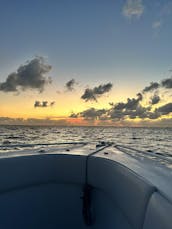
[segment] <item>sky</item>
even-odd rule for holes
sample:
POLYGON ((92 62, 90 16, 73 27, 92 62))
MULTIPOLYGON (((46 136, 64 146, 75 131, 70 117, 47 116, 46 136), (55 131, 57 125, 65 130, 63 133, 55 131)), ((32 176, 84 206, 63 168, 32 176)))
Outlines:
POLYGON ((149 126, 172 127, 172 31, 171 27, 172 17, 172 1, 168 0, 74 0, 0 0, 0 120, 0 124, 39 125, 70 125, 137 126, 149 126))

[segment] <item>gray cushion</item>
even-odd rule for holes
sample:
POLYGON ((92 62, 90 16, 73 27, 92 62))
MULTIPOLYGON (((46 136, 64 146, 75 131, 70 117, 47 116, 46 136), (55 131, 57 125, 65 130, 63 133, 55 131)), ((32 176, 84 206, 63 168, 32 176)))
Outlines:
POLYGON ((160 194, 158 193, 154 193, 152 196, 148 205, 148 208, 146 214, 145 221, 143 229, 171 229, 172 227, 172 203, 165 198, 160 194))
POLYGON ((65 183, 82 184, 84 180, 85 176, 85 161, 86 157, 77 155, 66 155, 64 154, 60 155, 56 155, 47 154, 43 155, 25 156, 18 157, 6 158, 0 159, 0 192, 2 192, 32 185, 35 185, 47 183, 65 183))
POLYGON ((138 229, 142 228, 146 209, 147 204, 149 199, 151 195, 156 189, 150 184, 144 181, 143 179, 127 168, 116 162, 107 159, 95 157, 91 157, 89 160, 88 174, 89 182, 91 185, 101 189, 105 191, 112 198, 122 211, 124 215, 125 215, 129 222, 133 227, 138 229))

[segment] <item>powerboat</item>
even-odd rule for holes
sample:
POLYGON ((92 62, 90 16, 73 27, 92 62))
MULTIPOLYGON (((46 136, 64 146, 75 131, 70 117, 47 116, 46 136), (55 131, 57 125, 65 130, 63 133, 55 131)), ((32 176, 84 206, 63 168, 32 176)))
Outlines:
POLYGON ((38 147, 31 146, 20 151, 12 150, 7 153, 1 153, 0 160, 0 228, 5 229, 33 229, 44 228, 53 229, 57 228, 64 229, 70 228, 117 229, 172 229, 172 161, 170 157, 165 157, 152 152, 145 152, 107 142, 102 142, 98 144, 92 143, 80 143, 44 144, 38 147))

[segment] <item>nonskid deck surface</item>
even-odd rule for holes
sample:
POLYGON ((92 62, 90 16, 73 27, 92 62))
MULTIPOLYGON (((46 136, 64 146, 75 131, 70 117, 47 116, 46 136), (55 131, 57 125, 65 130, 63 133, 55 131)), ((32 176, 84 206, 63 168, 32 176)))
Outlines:
POLYGON ((63 142, 59 143, 55 143, 39 144, 29 144, 5 145, 1 145, 0 148, 1 152, 0 153, 0 157, 4 157, 23 156, 29 155, 48 154, 59 154, 69 153, 82 154, 86 155, 90 153, 94 150, 95 150, 95 144, 88 144, 85 142, 63 142))
MULTIPOLYGON (((150 167, 158 166, 166 171, 168 167, 171 174, 172 164, 172 154, 168 154, 159 153, 151 151, 146 151, 146 152, 127 146, 123 145, 119 145, 112 142, 96 142, 98 143, 92 142, 62 142, 60 143, 55 143, 35 144, 31 144, 3 145, 0 146, 0 158, 4 157, 27 156, 25 155, 59 154, 65 154, 90 155, 94 154, 99 155, 99 152, 103 151, 105 157, 109 158, 112 160, 116 160, 116 157, 111 156, 117 154, 119 159, 126 158, 126 160, 131 160, 131 158, 135 159, 135 160, 140 162, 143 166, 149 164, 150 167), (103 150, 106 148, 110 152, 108 153, 103 150)), ((126 165, 129 166, 129 164, 126 165)))
POLYGON ((86 149, 87 150, 87 154, 92 153, 92 151, 98 151, 105 146, 108 147, 114 146, 116 149, 132 156, 144 157, 161 162, 165 161, 170 163, 168 164, 172 164, 172 154, 166 153, 155 152, 150 150, 144 151, 138 149, 123 145, 115 144, 117 143, 111 142, 102 141, 100 142, 54 142, 50 143, 26 144, 11 144, 5 143, 7 144, 0 145, 0 156, 14 155, 17 152, 19 152, 19 155, 25 153, 31 154, 38 153, 46 153, 58 151, 57 152, 71 151, 76 150, 78 153, 78 148, 80 149, 81 155, 85 150, 86 149))
POLYGON ((80 143, 68 146, 64 144, 56 146, 45 145, 40 147, 27 148, 19 151, 12 151, 7 154, 3 153, 0 158, 0 212, 2 219, 0 222, 0 228, 10 229, 11 228, 72 228, 97 228, 144 229, 170 229, 172 224, 172 219, 171 215, 172 209, 172 170, 167 166, 139 153, 119 150, 115 144, 110 143, 90 144, 80 143), (84 193, 83 188, 87 185, 90 187, 88 192, 84 193), (86 225, 87 220, 89 221, 91 214, 91 225, 86 225))

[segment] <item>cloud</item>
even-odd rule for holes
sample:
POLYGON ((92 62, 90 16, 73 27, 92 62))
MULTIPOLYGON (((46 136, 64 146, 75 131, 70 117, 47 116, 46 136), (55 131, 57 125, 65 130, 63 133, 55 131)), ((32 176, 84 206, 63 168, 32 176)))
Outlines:
POLYGON ((115 107, 109 111, 110 117, 110 119, 121 120, 123 120, 127 118, 132 119, 138 118, 142 119, 147 118, 150 114, 150 107, 143 107, 143 106, 139 104, 133 109, 127 109, 127 108, 120 110, 116 109, 115 107))
MULTIPOLYGON (((158 108, 155 108, 154 105, 159 103, 162 100, 158 93, 160 93, 162 89, 168 89, 172 89, 172 77, 163 80, 159 83, 157 82, 153 82, 142 90, 142 93, 138 93, 136 98, 127 98, 127 102, 121 102, 117 103, 109 102, 110 108, 108 109, 100 109, 90 108, 79 113, 72 113, 70 117, 73 118, 82 118, 85 120, 91 120, 96 123, 99 121, 111 122, 131 121, 135 119, 139 119, 141 121, 151 120, 153 121, 162 119, 165 115, 169 115, 172 111, 172 103, 168 103, 163 105, 158 108), (149 104, 144 102, 146 98, 145 93, 154 92, 154 93, 150 99, 149 104), (147 104, 149 105, 142 105, 147 104)), ((83 96, 82 96, 86 101, 91 100, 97 100, 98 95, 94 92, 100 91, 98 89, 103 88, 101 84, 100 86, 92 89, 87 88, 83 96)))
POLYGON ((122 12, 125 17, 130 18, 134 17, 138 18, 142 15, 144 11, 144 7, 142 1, 143 0, 127 0, 123 7, 123 8, 122 12))
POLYGON ((106 115, 107 111, 106 109, 100 109, 90 108, 88 109, 87 109, 79 113, 73 113, 69 116, 72 118, 76 118, 81 117, 87 120, 92 119, 90 120, 104 119, 102 118, 106 116, 103 115, 106 115))
POLYGON ((100 119, 105 113, 106 115, 106 109, 99 109, 92 108, 88 109, 80 113, 80 116, 85 118, 86 119, 90 119, 88 118, 93 119, 100 119))
MULTIPOLYGON (((152 105, 158 104, 161 100, 159 95, 157 89, 172 89, 172 77, 163 80, 159 83, 157 82, 153 82, 148 86, 143 89, 142 93, 138 93, 136 98, 127 98, 126 102, 113 103, 113 102, 109 103, 110 107, 109 109, 96 109, 93 107, 85 110, 79 113, 72 113, 70 117, 73 118, 82 118, 91 124, 105 124, 110 125, 110 123, 122 124, 129 123, 129 122, 135 124, 134 120, 139 120, 139 124, 149 123, 153 122, 156 127, 158 124, 163 125, 163 123, 168 123, 168 120, 172 120, 171 116, 172 110, 172 103, 168 103, 156 108, 152 105), (154 95, 150 98, 149 105, 143 105, 145 97, 145 93, 152 92, 156 89, 154 95), (169 117, 165 119, 163 117, 167 114, 169 117), (163 119, 166 121, 161 121, 163 119)), ((86 90, 83 96, 85 100, 96 100, 97 98, 95 92, 99 91, 98 89, 102 88, 102 84, 101 86, 91 89, 86 89, 86 90)))
POLYGON ((128 98, 126 103, 121 102, 116 104, 111 103, 111 108, 109 109, 100 109, 90 108, 83 111, 79 113, 73 113, 69 116, 72 118, 79 118, 81 117, 87 120, 87 119, 90 120, 122 120, 128 117, 129 117, 132 119, 136 118, 137 117, 145 117, 144 113, 150 110, 150 107, 145 108, 140 105, 140 101, 142 101, 143 97, 141 93, 137 93, 137 98, 131 98, 133 99, 128 98))
POLYGON ((172 103, 168 103, 156 109, 156 111, 161 113, 161 115, 166 115, 172 112, 172 103))
POLYGON ((75 113, 73 111, 69 117, 72 118, 78 118, 79 117, 79 113, 75 113))
POLYGON ((35 108, 40 107, 41 108, 52 107, 55 103, 55 101, 53 101, 49 103, 47 102, 49 101, 41 101, 43 102, 39 101, 35 101, 34 106, 35 108))
POLYGON ((122 109, 130 110, 135 110, 139 104, 140 101, 142 101, 143 97, 141 93, 138 93, 137 96, 139 98, 135 99, 137 98, 131 98, 133 99, 128 98, 126 103, 121 102, 114 105, 114 109, 117 110, 124 110, 122 109))
POLYGON ((158 20, 160 21, 155 21, 152 23, 152 27, 153 29, 157 29, 161 27, 162 25, 162 21, 158 20))
POLYGON ((142 92, 144 93, 154 91, 152 90, 158 89, 160 85, 158 84, 160 83, 155 82, 151 82, 150 85, 145 87, 142 92))
POLYGON ((169 78, 162 80, 161 84, 162 86, 163 87, 169 89, 171 89, 172 87, 172 77, 170 78, 169 78))
POLYGON ((160 83, 156 82, 151 82, 150 85, 145 87, 142 91, 144 93, 151 92, 159 88, 172 89, 172 77, 168 78, 167 78, 161 81, 160 83))
MULTIPOLYGON (((155 93, 151 98, 150 105, 151 106, 144 106, 140 103, 143 99, 143 97, 141 93, 137 93, 137 98, 128 98, 126 103, 122 102, 115 104, 110 108, 108 112, 110 117, 110 119, 118 120, 133 119, 139 118, 140 119, 157 119, 163 116, 163 115, 167 115, 172 112, 172 103, 169 103, 162 106, 153 110, 153 109, 152 105, 157 104, 159 103, 161 99, 160 96, 155 93)), ((156 84, 152 83, 150 88, 147 88, 146 91, 153 90, 156 84)))
POLYGON ((108 84, 99 85, 98 87, 94 87, 93 89, 88 88, 84 90, 86 91, 84 93, 81 97, 81 99, 85 100, 85 102, 90 101, 96 101, 97 103, 97 98, 98 98, 105 93, 109 92, 112 88, 113 87, 112 83, 106 83, 108 84))
POLYGON ((51 101, 53 102, 50 102, 50 105, 51 107, 55 105, 55 101, 51 101))
POLYGON ((76 79, 72 79, 66 83, 65 86, 68 92, 69 91, 73 91, 74 90, 74 86, 78 83, 74 80, 76 79))
POLYGON ((35 57, 35 58, 29 61, 27 61, 25 65, 21 65, 17 70, 17 71, 10 74, 8 76, 5 82, 0 83, 0 91, 7 92, 16 92, 22 90, 31 89, 35 89, 41 92, 43 91, 46 84, 51 83, 51 81, 50 77, 48 78, 44 75, 50 71, 52 67, 48 64, 46 63, 44 58, 42 57, 35 57))
MULTIPOLYGON (((164 105, 152 111, 151 112, 152 108, 151 106, 144 107, 140 104, 139 104, 134 108, 136 109, 130 109, 126 108, 126 107, 120 110, 115 108, 117 107, 115 106, 109 110, 110 118, 110 119, 119 120, 124 120, 128 118, 130 119, 134 119, 138 118, 143 119, 153 119, 155 120, 162 117, 162 116, 167 115, 171 113, 172 113, 172 103, 168 103, 164 105)), ((130 100, 131 102, 131 99, 130 100)))
POLYGON ((150 104, 153 105, 159 103, 161 99, 160 98, 158 95, 154 94, 151 98, 150 104))

